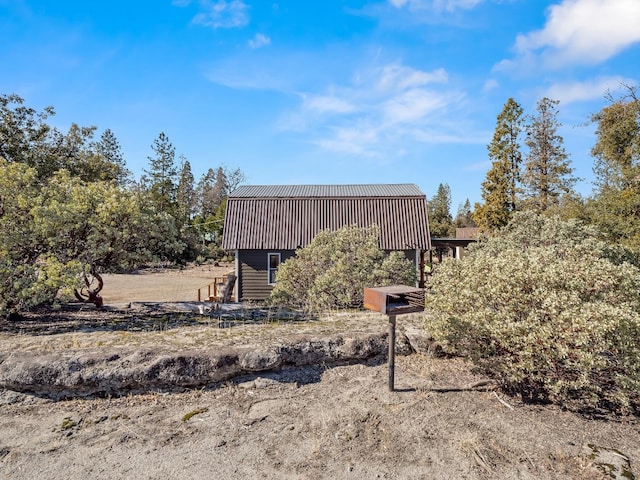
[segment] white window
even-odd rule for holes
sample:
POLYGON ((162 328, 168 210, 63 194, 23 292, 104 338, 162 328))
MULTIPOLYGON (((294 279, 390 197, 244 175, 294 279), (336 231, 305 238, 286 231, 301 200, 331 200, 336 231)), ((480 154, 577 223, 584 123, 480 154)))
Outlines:
POLYGON ((281 261, 280 253, 268 253, 268 284, 273 286, 276 282, 276 274, 281 261))

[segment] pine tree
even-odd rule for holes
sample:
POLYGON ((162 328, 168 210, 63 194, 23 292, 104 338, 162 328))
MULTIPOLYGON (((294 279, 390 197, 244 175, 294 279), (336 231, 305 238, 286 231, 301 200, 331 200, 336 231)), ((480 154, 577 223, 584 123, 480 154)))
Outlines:
POLYGON ((194 187, 194 177, 191 170, 190 162, 183 156, 181 156, 181 166, 177 190, 177 200, 181 219, 185 223, 189 221, 194 211, 195 194, 194 187))
POLYGON ((196 189, 196 212, 198 216, 205 218, 213 214, 215 210, 215 202, 213 198, 213 192, 216 179, 216 174, 214 169, 210 168, 201 177, 198 182, 196 189))
POLYGON ((118 185, 125 186, 131 181, 131 172, 127 169, 121 147, 115 135, 110 129, 106 129, 101 136, 100 141, 95 144, 95 148, 96 152, 111 169, 113 171, 112 176, 118 185))
POLYGON ((540 212, 559 205, 562 196, 572 194, 576 178, 572 176, 573 170, 570 165, 570 160, 564 149, 564 140, 557 132, 560 125, 557 119, 557 106, 559 102, 545 97, 537 103, 537 115, 529 117, 529 123, 525 126, 526 134, 525 144, 529 149, 524 162, 524 171, 522 177, 522 183, 524 191, 524 201, 526 206, 540 212))
POLYGON ((520 171, 522 161, 519 140, 522 130, 522 119, 523 109, 513 98, 509 98, 497 119, 497 124, 492 141, 488 146, 489 157, 492 161, 492 165, 481 187, 483 203, 475 205, 474 219, 478 226, 485 231, 496 230, 506 225, 517 208, 520 171))
POLYGON ((145 175, 143 183, 157 205, 160 211, 172 213, 176 206, 177 176, 177 169, 175 165, 175 149, 164 132, 161 132, 151 147, 156 155, 148 157, 150 169, 144 171, 145 175))
POLYGON ((449 185, 440 183, 438 187, 436 195, 432 197, 428 205, 430 235, 435 238, 442 237, 450 237, 455 231, 455 229, 450 211, 451 201, 451 193, 449 185))

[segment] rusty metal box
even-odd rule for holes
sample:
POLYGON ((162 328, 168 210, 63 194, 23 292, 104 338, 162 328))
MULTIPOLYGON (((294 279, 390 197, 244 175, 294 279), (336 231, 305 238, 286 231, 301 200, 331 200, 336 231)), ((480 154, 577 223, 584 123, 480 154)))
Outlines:
POLYGON ((389 315, 396 315, 408 313, 420 312, 424 311, 425 303, 425 298, 423 289, 402 285, 395 285, 386 287, 364 288, 364 308, 389 315))

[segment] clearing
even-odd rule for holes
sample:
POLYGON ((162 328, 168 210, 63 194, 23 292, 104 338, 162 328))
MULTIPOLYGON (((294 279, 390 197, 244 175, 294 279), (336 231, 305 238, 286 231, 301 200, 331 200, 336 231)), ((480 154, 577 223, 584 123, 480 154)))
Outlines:
MULTIPOLYGON (((483 380, 462 360, 415 354, 396 357, 396 392, 388 392, 386 359, 378 356, 350 366, 320 364, 245 375, 200 388, 101 398, 79 398, 58 401, 9 390, 0 390, 0 477, 15 479, 190 479, 307 478, 356 479, 590 479, 611 478, 588 457, 596 450, 631 461, 625 479, 640 465, 640 424, 637 418, 588 419, 552 406, 529 405, 478 383, 483 380)), ((105 277, 104 296, 108 311, 99 313, 89 307, 14 323, 0 322, 0 364, 15 353, 81 356, 96 352, 143 349, 161 352, 215 352, 225 348, 261 348, 304 336, 312 338, 338 334, 366 334, 386 332, 386 317, 373 314, 345 313, 313 321, 283 321, 276 318, 221 327, 211 316, 197 314, 187 306, 196 299, 196 290, 231 268, 225 265, 105 277), (154 316, 134 304, 138 302, 176 302, 174 312, 168 303, 154 316)), ((423 315, 398 317, 399 330, 420 326, 423 315)))

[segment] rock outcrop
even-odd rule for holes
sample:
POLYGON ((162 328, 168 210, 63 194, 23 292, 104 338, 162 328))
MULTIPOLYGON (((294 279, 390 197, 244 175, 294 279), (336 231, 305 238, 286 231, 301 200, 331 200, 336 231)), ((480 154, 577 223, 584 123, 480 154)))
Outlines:
MULTIPOLYGON (((279 344, 251 349, 197 350, 186 352, 166 352, 150 349, 141 350, 121 349, 96 350, 88 351, 83 350, 54 354, 41 354, 19 351, 0 356, 0 388, 51 398, 68 398, 84 396, 115 396, 152 391, 163 391, 210 386, 244 374, 313 365, 334 365, 361 362, 378 357, 382 360, 386 357, 388 346, 386 334, 337 335, 319 338, 299 337, 289 339, 279 344)), ((415 351, 407 337, 401 334, 397 337, 396 350, 398 354, 408 354, 415 351)))

